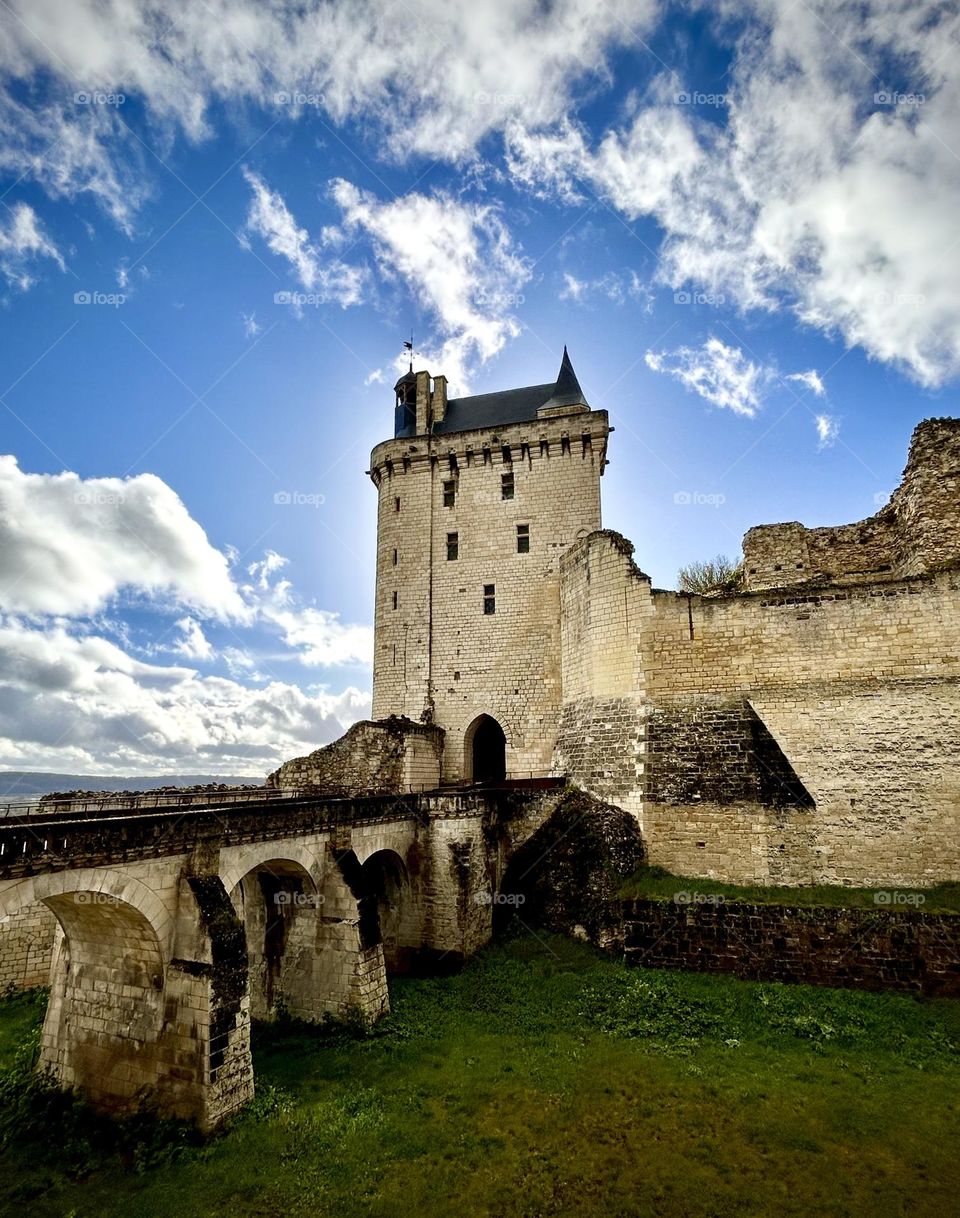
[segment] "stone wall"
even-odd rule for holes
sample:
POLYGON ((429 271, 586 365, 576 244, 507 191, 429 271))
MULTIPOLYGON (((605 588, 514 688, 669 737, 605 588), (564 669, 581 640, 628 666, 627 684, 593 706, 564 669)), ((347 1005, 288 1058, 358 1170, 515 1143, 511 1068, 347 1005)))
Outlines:
POLYGON ((623 883, 644 861, 643 845, 636 819, 622 809, 603 802, 579 790, 568 788, 562 793, 549 817, 513 855, 499 884, 503 902, 495 907, 495 924, 507 924, 514 909, 523 927, 540 926, 587 939, 599 947, 610 947, 621 940, 622 920, 617 913, 615 899, 623 883))
POLYGON ((443 737, 442 729, 398 717, 392 717, 381 721, 362 721, 355 724, 340 738, 306 756, 290 760, 267 777, 267 786, 275 788, 322 788, 325 795, 333 797, 367 793, 386 794, 432 789, 439 785, 443 737))
POLYGON ((882 583, 707 598, 653 591, 633 641, 643 654, 646 691, 649 695, 737 691, 793 687, 807 682, 900 680, 921 677, 960 678, 960 570, 882 583))
POLYGON ((446 730, 443 780, 472 778, 467 732, 482 713, 494 717, 505 731, 507 772, 514 777, 549 773, 561 706, 559 557, 578 537, 600 527, 599 482, 605 459, 608 422, 604 411, 569 412, 551 417, 474 431, 391 440, 377 446, 371 457, 371 474, 379 493, 373 715, 430 716, 446 730), (495 587, 495 613, 484 613, 484 587, 495 587), (518 550, 517 525, 528 526, 529 550, 518 550), (513 477, 513 498, 502 498, 503 476, 513 477), (448 557, 448 535, 457 537, 456 557, 448 557), (446 484, 452 487, 452 502, 445 501, 446 484))
MULTIPOLYGON (((765 807, 751 801, 737 801, 721 804, 699 801, 684 805, 646 804, 644 814, 644 831, 649 863, 683 876, 699 876, 741 884, 799 886, 827 880, 817 846, 825 835, 814 812, 765 807)), ((868 884, 867 877, 856 876, 868 884)))
POLYGON ((561 640, 563 703, 554 760, 555 770, 568 776, 598 798, 615 804, 641 818, 645 767, 646 706, 643 658, 637 645, 637 633, 649 606, 650 580, 633 564, 633 544, 612 531, 600 531, 574 545, 561 559, 561 640))
POLYGON ((924 420, 914 431, 902 482, 882 511, 855 524, 809 529, 797 522, 754 527, 744 536, 744 587, 756 590, 811 583, 877 580, 927 573, 960 563, 960 419, 943 418, 924 420))
POLYGON ((709 874, 747 882, 930 883, 960 876, 960 572, 951 570, 867 583, 707 597, 656 591, 632 561, 629 542, 601 531, 572 546, 561 562, 563 709, 555 762, 577 785, 638 815, 651 859, 681 874, 709 874))
POLYGON ((724 901, 697 904, 645 899, 626 902, 623 908, 626 963, 639 966, 734 974, 740 978, 871 989, 905 990, 940 996, 960 997, 960 917, 907 912, 787 907, 724 901))
POLYGON ((0 994, 9 989, 26 989, 49 985, 52 953, 57 925, 55 915, 41 903, 35 903, 0 920, 0 994))

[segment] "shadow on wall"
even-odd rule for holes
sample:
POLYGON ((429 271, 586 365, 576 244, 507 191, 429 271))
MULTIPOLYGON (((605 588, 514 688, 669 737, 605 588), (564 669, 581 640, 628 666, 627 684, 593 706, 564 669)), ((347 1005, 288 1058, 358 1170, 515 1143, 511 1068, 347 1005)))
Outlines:
POLYGON ((622 940, 622 923, 616 898, 624 881, 644 862, 645 848, 635 817, 578 789, 569 788, 550 817, 519 849, 506 868, 494 909, 494 934, 504 934, 515 920, 522 926, 535 925, 585 938, 599 947, 612 947, 622 940))

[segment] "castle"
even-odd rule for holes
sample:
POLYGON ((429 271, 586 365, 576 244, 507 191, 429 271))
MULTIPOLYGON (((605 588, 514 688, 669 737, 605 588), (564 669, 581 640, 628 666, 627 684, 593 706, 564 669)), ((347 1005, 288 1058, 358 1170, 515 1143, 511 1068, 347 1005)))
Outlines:
POLYGON ((269 776, 267 790, 135 796, 87 807, 82 797, 0 823, 0 988, 51 984, 40 1053, 43 1067, 108 1111, 127 1112, 149 1094, 163 1113, 214 1127, 252 1097, 250 1022, 288 1011, 311 1022, 358 1012, 374 1020, 389 1008, 387 973, 456 965, 489 941, 500 897, 530 899, 523 916, 625 951, 636 962, 736 970, 747 953, 747 975, 915 988, 957 986, 955 932, 922 915, 902 916, 873 932, 873 911, 826 910, 800 923, 797 910, 741 906, 721 928, 680 921, 674 903, 620 901, 621 882, 645 859, 679 874, 758 884, 846 884, 905 889, 957 878, 960 775, 960 419, 930 419, 916 427, 902 484, 882 511, 858 524, 816 530, 794 523, 752 528, 744 539, 743 586, 717 597, 658 590, 633 561, 631 543, 601 526, 599 489, 611 429, 605 412, 591 410, 565 351, 557 381, 496 394, 448 399, 444 377, 410 371, 397 382, 394 436, 374 449, 370 472, 379 500, 373 719, 269 776))
POLYGON ((340 742, 281 767, 272 782, 396 790, 556 775, 633 814, 639 822, 650 860, 678 872, 755 883, 925 884, 959 876, 960 777, 960 419, 930 419, 916 427, 902 484, 882 511, 858 524, 810 530, 797 523, 755 527, 745 536, 742 587, 733 594, 706 597, 656 589, 633 561, 631 543, 601 526, 600 486, 611 430, 606 412, 590 408, 565 349, 557 381, 496 393, 448 399, 445 377, 411 370, 396 382, 394 436, 373 449, 369 473, 379 495, 372 723, 357 724, 340 742))

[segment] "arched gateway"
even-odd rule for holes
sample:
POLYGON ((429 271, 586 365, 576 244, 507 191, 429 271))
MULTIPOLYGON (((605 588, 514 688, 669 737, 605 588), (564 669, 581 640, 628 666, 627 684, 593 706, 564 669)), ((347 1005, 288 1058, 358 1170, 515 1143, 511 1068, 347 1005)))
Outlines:
POLYGON ((506 740, 504 732, 497 720, 486 714, 482 714, 473 721, 466 733, 464 767, 466 776, 475 783, 498 782, 506 778, 506 740))

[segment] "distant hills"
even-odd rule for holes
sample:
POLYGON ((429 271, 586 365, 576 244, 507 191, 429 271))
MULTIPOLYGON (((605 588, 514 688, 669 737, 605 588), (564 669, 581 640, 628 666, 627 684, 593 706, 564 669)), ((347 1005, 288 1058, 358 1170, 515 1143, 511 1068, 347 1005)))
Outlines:
POLYGON ((183 787, 222 783, 232 785, 263 785, 265 776, 230 776, 203 774, 173 774, 154 776, 133 776, 111 777, 62 773, 15 771, 0 771, 0 803, 26 799, 34 799, 46 794, 79 790, 92 791, 126 791, 149 790, 171 786, 183 787))

